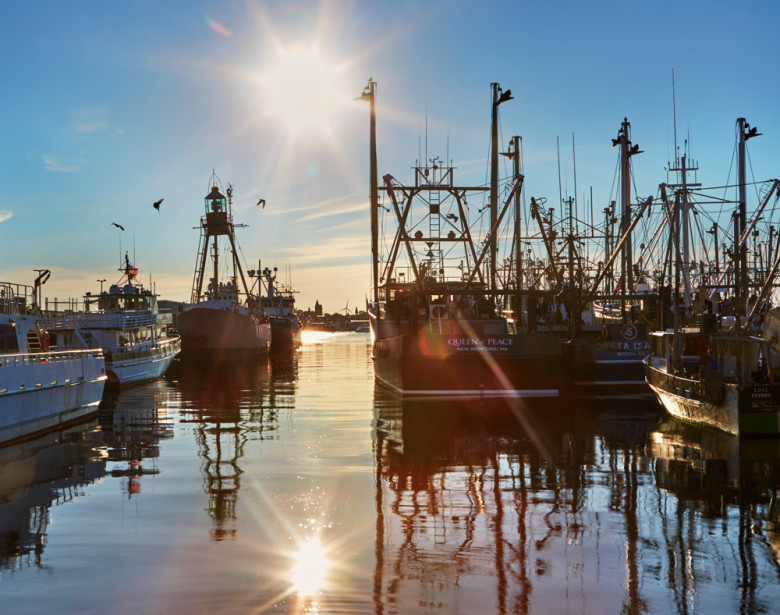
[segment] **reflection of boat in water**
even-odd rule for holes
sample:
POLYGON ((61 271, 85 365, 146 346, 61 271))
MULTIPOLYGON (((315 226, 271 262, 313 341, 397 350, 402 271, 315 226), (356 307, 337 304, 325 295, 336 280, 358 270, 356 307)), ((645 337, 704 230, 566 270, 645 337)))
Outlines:
POLYGON ((401 186, 390 174, 384 176, 384 190, 391 208, 379 207, 376 169, 374 99, 375 83, 370 80, 364 95, 371 103, 371 231, 373 270, 373 296, 369 310, 375 378, 383 386, 406 397, 557 397, 563 381, 563 361, 558 333, 536 332, 533 325, 521 332, 518 317, 521 291, 513 281, 520 279, 520 262, 512 257, 512 237, 519 237, 519 198, 524 178, 517 168, 504 205, 499 205, 497 119, 498 104, 512 96, 493 83, 493 126, 489 207, 490 221, 476 219, 476 209, 465 205, 484 198, 488 188, 457 185, 454 180, 454 167, 437 159, 414 166, 414 184, 401 186), (388 231, 384 241, 379 239, 379 210, 391 212, 381 227, 388 231), (477 242, 477 230, 483 223, 489 229, 484 243, 477 242), (511 271, 498 271, 500 262, 514 262, 511 271))
POLYGON ((374 593, 378 611, 391 601, 398 612, 413 611, 418 604, 440 604, 449 612, 536 613, 599 601, 599 612, 641 613, 688 595, 690 611, 720 610, 738 612, 740 605, 750 605, 744 612, 770 612, 777 597, 777 512, 771 501, 780 484, 779 454, 757 454, 751 441, 743 447, 739 462, 717 452, 722 443, 727 456, 742 441, 712 430, 710 435, 721 439, 711 448, 701 437, 702 428, 689 437, 658 423, 658 408, 642 417, 627 416, 623 403, 594 404, 590 412, 569 412, 556 419, 544 412, 523 412, 522 400, 494 400, 465 404, 402 401, 378 387, 375 394, 376 560, 374 593), (608 566, 610 575, 590 576, 608 566), (473 587, 491 587, 474 596, 473 587), (700 539, 718 534, 718 540, 700 539))
POLYGON ((269 349, 271 340, 271 328, 267 317, 263 312, 259 297, 251 291, 247 284, 239 259, 232 213, 232 186, 227 189, 227 198, 216 185, 216 177, 212 176, 212 189, 205 199, 205 214, 201 219, 201 233, 192 292, 191 301, 178 316, 177 327, 182 339, 182 349, 184 353, 199 351, 235 353, 240 352, 266 353, 269 349), (229 275, 221 277, 218 237, 227 237, 230 256, 227 264, 230 270, 229 275), (210 255, 213 275, 207 279, 207 259, 210 255))
POLYGON ((208 512, 213 521, 212 538, 218 541, 235 538, 238 529, 237 506, 243 471, 241 466, 247 442, 276 439, 278 411, 294 407, 296 368, 295 361, 270 361, 264 357, 249 359, 190 358, 184 355, 175 376, 181 396, 181 412, 185 422, 193 425, 198 446, 205 491, 209 497, 208 512))
POLYGON ((131 498, 141 493, 143 477, 160 474, 157 464, 160 453, 160 443, 173 438, 173 415, 167 411, 174 389, 166 378, 120 391, 108 390, 102 402, 99 415, 107 461, 113 462, 109 475, 122 481, 122 490, 131 498))
POLYGON ((99 450, 102 443, 101 431, 94 414, 66 428, 49 432, 34 439, 0 448, 0 571, 25 567, 44 567, 51 508, 70 502, 83 493, 83 487, 100 480, 106 473, 106 461, 99 450))
POLYGON ((689 553, 699 557, 670 557, 666 575, 680 595, 694 591, 710 578, 737 577, 731 582, 734 587, 743 588, 741 610, 749 613, 770 612, 776 603, 762 595, 761 587, 777 587, 777 571, 780 566, 780 512, 774 502, 780 481, 780 441, 773 438, 745 440, 698 425, 686 424, 669 417, 650 436, 648 450, 653 457, 654 475, 659 487, 677 498, 676 509, 686 513, 677 515, 676 522, 663 525, 665 544, 676 544, 679 553, 689 553), (712 525, 711 531, 725 539, 727 545, 719 547, 699 537, 707 534, 707 523, 712 525), (696 564, 699 559, 707 559, 706 573, 696 564))
POLYGON ((408 612, 419 603, 446 604, 448 612, 514 612, 499 606, 532 599, 537 569, 546 565, 551 553, 544 553, 544 544, 561 534, 557 519, 542 518, 551 509, 539 503, 539 524, 534 528, 534 501, 557 499, 576 483, 577 465, 573 464, 543 490, 544 474, 553 470, 544 460, 550 445, 551 424, 562 424, 545 412, 529 413, 521 399, 492 399, 479 401, 404 401, 378 386, 375 392, 376 541, 374 594, 378 607, 392 603, 399 612, 408 612), (478 592, 476 602, 465 587, 493 586, 496 592, 478 592))
POLYGON ((179 336, 170 332, 173 322, 172 314, 160 311, 157 304, 157 295, 144 288, 138 279, 138 269, 131 264, 126 253, 121 279, 96 297, 89 293, 84 297, 84 311, 66 310, 62 313, 50 313, 45 317, 53 343, 62 347, 79 347, 103 350, 106 362, 106 371, 110 383, 121 385, 135 384, 159 378, 164 374, 181 349, 179 336))
POLYGON ((0 282, 0 444, 47 430, 59 428, 71 421, 80 420, 86 415, 97 410, 106 382, 104 355, 100 349, 77 351, 50 351, 48 333, 43 327, 43 321, 32 286, 0 282))

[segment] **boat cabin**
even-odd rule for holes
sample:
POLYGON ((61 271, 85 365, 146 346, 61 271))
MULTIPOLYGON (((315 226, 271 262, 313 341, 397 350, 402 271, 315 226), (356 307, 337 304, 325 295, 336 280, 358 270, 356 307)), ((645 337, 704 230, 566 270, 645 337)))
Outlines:
MULTIPOLYGON (((128 284, 123 287, 116 285, 111 285, 108 292, 104 291, 97 297, 97 306, 99 311, 113 312, 118 311, 147 311, 152 309, 155 305, 154 297, 151 292, 130 284, 128 284)), ((90 300, 89 297, 85 302, 87 311, 89 311, 90 302, 94 303, 94 299, 90 300)))
POLYGON ((651 350, 648 360, 649 366, 686 378, 697 380, 704 375, 717 375, 725 382, 760 383, 780 380, 780 366, 773 366, 768 343, 760 338, 748 336, 720 335, 687 330, 676 336, 673 330, 652 332, 651 337, 651 350), (675 342, 681 346, 676 354, 674 346, 675 342))

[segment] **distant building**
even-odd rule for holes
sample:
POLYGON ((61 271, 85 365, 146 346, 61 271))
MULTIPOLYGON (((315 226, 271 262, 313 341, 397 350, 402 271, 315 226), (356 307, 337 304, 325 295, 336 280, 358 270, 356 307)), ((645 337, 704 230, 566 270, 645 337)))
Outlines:
POLYGON ((315 316, 322 316, 323 314, 323 310, 322 305, 318 302, 320 301, 315 301, 315 306, 314 310, 315 316))

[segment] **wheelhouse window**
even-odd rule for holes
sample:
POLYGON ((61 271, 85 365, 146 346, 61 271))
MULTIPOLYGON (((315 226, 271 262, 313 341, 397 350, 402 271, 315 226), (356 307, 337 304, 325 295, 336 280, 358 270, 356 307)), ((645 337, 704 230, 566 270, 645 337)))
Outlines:
POLYGON ((11 324, 0 324, 0 352, 18 352, 19 350, 15 326, 11 324))

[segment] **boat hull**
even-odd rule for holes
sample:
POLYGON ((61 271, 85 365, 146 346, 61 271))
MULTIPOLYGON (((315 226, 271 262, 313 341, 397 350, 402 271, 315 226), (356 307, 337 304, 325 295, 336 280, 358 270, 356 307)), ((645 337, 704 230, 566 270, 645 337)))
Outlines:
POLYGON ((123 386, 137 384, 153 380, 163 376, 175 358, 181 350, 181 342, 179 338, 172 338, 145 348, 127 350, 123 349, 113 349, 106 352, 106 371, 109 384, 123 386))
POLYGON ((79 420, 96 411, 106 385, 105 361, 101 351, 76 351, 47 353, 0 355, 0 445, 36 435, 79 420))
POLYGON ((563 362, 558 335, 538 335, 524 336, 507 334, 489 337, 459 334, 440 335, 424 329, 415 334, 405 334, 373 341, 373 355, 376 380, 379 384, 405 397, 416 398, 524 397, 529 398, 557 397, 560 393, 563 362))
POLYGON ((722 383, 715 399, 704 390, 701 381, 675 376, 645 364, 645 370, 647 382, 659 401, 670 415, 687 422, 709 426, 737 436, 780 436, 780 384, 750 385, 740 385, 733 383, 722 383))
POLYGON ((645 379, 644 358, 650 353, 650 346, 645 328, 640 325, 630 323, 604 325, 600 338, 578 339, 564 343, 564 353, 573 376, 571 385, 574 395, 580 398, 645 399, 652 399, 653 393, 645 379))
POLYGON ((206 351, 247 351, 264 353, 269 351, 271 339, 271 329, 269 324, 261 322, 250 314, 229 310, 220 310, 195 306, 182 312, 178 318, 177 326, 181 339, 183 353, 206 351))
POLYGON ((295 325, 291 318, 276 316, 270 316, 271 340, 270 351, 274 354, 281 354, 291 352, 301 344, 301 339, 300 332, 295 325))

